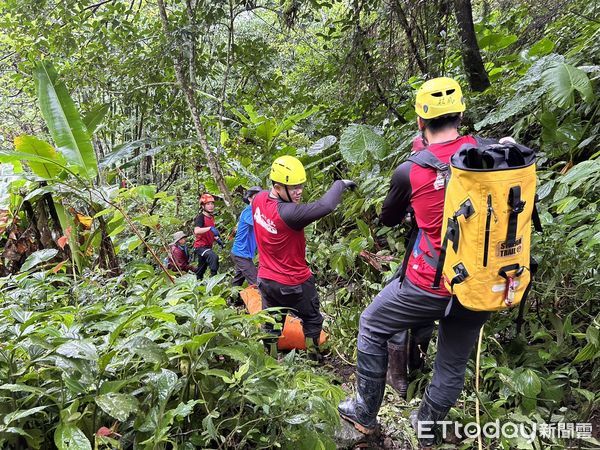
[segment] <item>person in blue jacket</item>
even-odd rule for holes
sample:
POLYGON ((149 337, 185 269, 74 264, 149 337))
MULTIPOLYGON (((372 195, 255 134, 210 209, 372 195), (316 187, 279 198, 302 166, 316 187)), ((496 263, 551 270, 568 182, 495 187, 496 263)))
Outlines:
POLYGON ((242 286, 245 279, 250 285, 257 285, 257 268, 253 260, 257 250, 257 246, 254 231, 254 227, 251 204, 253 199, 256 194, 262 191, 262 187, 254 186, 247 190, 243 198, 244 202, 249 205, 240 214, 235 237, 231 253, 231 258, 235 268, 235 274, 232 282, 233 286, 242 286))

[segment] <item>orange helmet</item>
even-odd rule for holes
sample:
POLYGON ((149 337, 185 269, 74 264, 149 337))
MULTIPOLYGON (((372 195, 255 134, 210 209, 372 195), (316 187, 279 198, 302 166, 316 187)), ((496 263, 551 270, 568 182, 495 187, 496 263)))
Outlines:
POLYGON ((202 205, 209 202, 214 202, 215 200, 213 196, 211 194, 205 193, 206 194, 202 194, 200 198, 200 204, 202 205))

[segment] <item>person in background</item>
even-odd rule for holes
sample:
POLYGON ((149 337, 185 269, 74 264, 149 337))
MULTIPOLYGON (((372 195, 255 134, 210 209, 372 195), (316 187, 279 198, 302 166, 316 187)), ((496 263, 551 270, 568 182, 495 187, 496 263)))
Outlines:
POLYGON ((191 271, 196 272, 197 268, 190 264, 190 252, 186 242, 187 242, 187 236, 183 231, 179 231, 173 234, 173 240, 170 245, 170 252, 167 265, 168 269, 185 273, 191 271))
POLYGON ((214 214, 215 208, 215 198, 211 195, 205 192, 200 198, 200 212, 194 221, 194 230, 195 240, 193 245, 195 253, 198 259, 198 267, 196 273, 198 279, 202 279, 207 268, 210 268, 211 276, 217 275, 219 265, 219 258, 212 248, 215 242, 222 247, 225 247, 220 237, 220 233, 215 226, 214 214))
POLYGON ((247 205, 241 213, 238 222, 236 229, 236 233, 231 253, 231 258, 234 265, 235 271, 234 277, 232 282, 233 286, 242 286, 245 279, 249 285, 257 285, 257 276, 258 270, 253 261, 257 248, 256 239, 254 233, 254 224, 252 216, 252 203, 254 196, 263 190, 260 186, 253 186, 245 192, 243 199, 247 205))
MULTIPOLYGON (((342 200, 342 193, 347 189, 353 189, 357 186, 352 180, 337 180, 323 196, 313 203, 300 204, 306 180, 306 172, 301 162, 293 156, 286 155, 278 158, 272 164, 270 178, 273 184, 271 190, 258 193, 253 200, 252 209, 259 256, 258 287, 261 294, 264 308, 276 307, 291 308, 302 321, 303 330, 311 357, 318 360, 321 356, 318 347, 323 321, 314 277, 306 262, 306 244, 304 228, 313 222, 331 213, 342 200)), ((267 324, 267 331, 277 338, 281 332, 273 329, 272 324, 267 324)))

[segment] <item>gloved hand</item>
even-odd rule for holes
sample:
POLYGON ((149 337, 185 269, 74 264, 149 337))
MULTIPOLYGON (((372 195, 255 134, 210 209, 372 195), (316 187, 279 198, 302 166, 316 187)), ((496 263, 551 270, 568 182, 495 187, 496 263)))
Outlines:
POLYGON ((355 182, 351 180, 347 179, 342 179, 344 180, 340 180, 343 182, 346 189, 355 190, 357 186, 355 182))
POLYGON ((220 237, 220 233, 219 232, 216 228, 217 227, 211 226, 210 229, 216 238, 219 238, 220 237))
POLYGON ((220 238, 217 238, 216 241, 218 245, 222 248, 224 248, 225 244, 223 242, 220 238))

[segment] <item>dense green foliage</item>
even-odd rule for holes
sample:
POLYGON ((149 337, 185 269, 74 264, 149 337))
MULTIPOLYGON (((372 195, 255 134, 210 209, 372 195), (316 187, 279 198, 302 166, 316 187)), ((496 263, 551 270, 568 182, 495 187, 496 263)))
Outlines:
MULTIPOLYGON (((264 354, 258 325, 268 318, 247 316, 226 305, 237 296, 221 275, 201 282, 168 274, 162 264, 170 234, 188 228, 197 211, 197 196, 204 191, 220 193, 208 159, 214 155, 235 204, 218 203, 217 227, 229 234, 243 205, 239 194, 249 185, 266 185, 269 163, 281 153, 300 156, 309 173, 303 201, 315 200, 338 178, 353 178, 359 186, 334 213, 307 229, 308 262, 317 276, 330 339, 327 349, 334 362, 355 360, 358 316, 395 270, 404 252, 403 229, 389 229, 376 222, 393 168, 405 158, 416 130, 411 92, 427 77, 446 73, 468 86, 457 27, 447 2, 314 1, 167 2, 165 24, 154 1, 2 1, 0 5, 0 159, 0 313, 0 447, 39 448, 216 448, 331 448, 341 390, 332 384, 347 381, 309 365, 295 352, 278 361, 264 354), (178 63, 198 105, 198 125, 177 74, 178 63), (406 15, 412 35, 403 27, 402 14, 406 15), (95 433, 102 427, 109 428, 103 438, 95 433)), ((482 421, 591 422, 600 430, 600 131, 598 90, 600 73, 600 10, 594 2, 482 2, 473 2, 477 38, 491 87, 480 93, 470 92, 462 130, 490 136, 510 136, 539 151, 539 197, 544 233, 535 237, 533 252, 540 265, 519 333, 515 325, 517 311, 498 312, 485 327, 479 393, 474 391, 475 363, 469 365, 465 390, 451 417, 467 423, 475 418, 475 397, 480 396, 482 421)), ((405 419, 410 409, 391 393, 381 413, 386 432, 400 446, 415 443, 405 419)), ((499 448, 594 448, 598 440, 571 441, 557 437, 526 442, 508 438, 492 444, 499 448)), ((426 372, 413 380, 408 399, 419 398, 430 374, 426 372)), ((228 270, 227 250, 221 252, 224 271, 228 270)), ((477 445, 470 439, 461 448, 477 445)))

